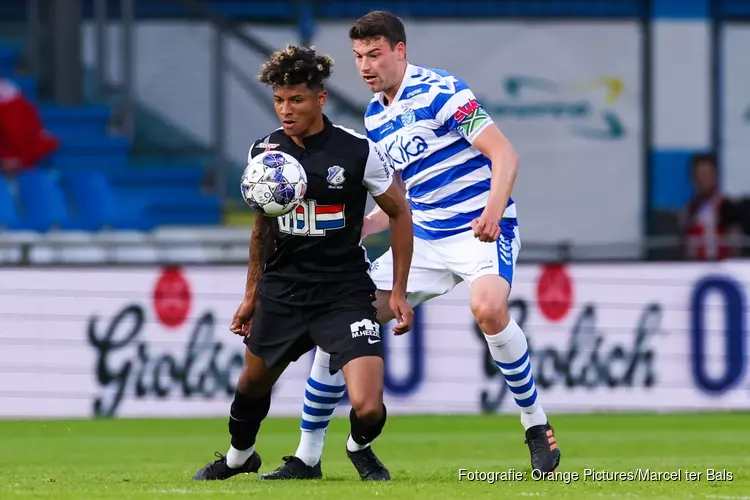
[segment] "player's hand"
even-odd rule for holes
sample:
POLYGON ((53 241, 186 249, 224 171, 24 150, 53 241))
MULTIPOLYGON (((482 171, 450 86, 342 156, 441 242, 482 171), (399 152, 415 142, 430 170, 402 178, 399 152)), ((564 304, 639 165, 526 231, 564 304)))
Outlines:
POLYGON ((483 242, 495 242, 499 237, 501 233, 499 222, 496 218, 488 216, 485 212, 478 218, 473 220, 471 224, 475 238, 477 238, 483 242))
POLYGON ((246 337, 250 335, 255 308, 255 300, 245 299, 239 306, 232 319, 230 329, 234 334, 246 337))
POLYGON ((393 329, 394 335, 401 335, 410 331, 413 324, 414 313, 411 307, 403 296, 399 296, 392 293, 389 302, 389 306, 398 324, 393 329))

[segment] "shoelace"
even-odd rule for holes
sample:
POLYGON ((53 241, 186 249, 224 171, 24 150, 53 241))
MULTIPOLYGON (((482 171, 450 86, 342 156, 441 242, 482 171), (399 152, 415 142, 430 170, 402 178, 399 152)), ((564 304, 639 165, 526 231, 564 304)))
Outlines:
POLYGON ((213 468, 226 460, 225 456, 219 452, 214 452, 214 456, 218 458, 208 466, 212 470, 213 468))

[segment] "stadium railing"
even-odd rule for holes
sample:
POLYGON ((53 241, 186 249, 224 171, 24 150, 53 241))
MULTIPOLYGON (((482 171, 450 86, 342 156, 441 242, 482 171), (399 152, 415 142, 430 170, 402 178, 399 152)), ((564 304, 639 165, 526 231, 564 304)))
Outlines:
MULTIPOLYGON (((88 265, 99 266, 182 264, 207 265, 234 265, 247 263, 250 229, 245 227, 213 227, 197 228, 163 227, 150 232, 128 231, 103 231, 99 232, 57 231, 46 233, 24 232, 0 232, 0 266, 88 265)), ((542 242, 525 241, 518 262, 583 262, 676 261, 684 260, 682 250, 684 242, 681 237, 674 235, 648 238, 642 241, 615 241, 604 243, 542 242)), ((368 238, 366 242, 369 259, 375 259, 388 248, 388 237, 386 233, 368 238)), ((731 240, 740 248, 742 256, 750 256, 750 236, 731 240)))

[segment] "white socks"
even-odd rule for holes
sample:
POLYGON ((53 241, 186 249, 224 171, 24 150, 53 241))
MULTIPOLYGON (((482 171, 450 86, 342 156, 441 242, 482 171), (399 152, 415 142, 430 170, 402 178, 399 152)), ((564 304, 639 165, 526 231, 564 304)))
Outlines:
POLYGON ((238 468, 242 466, 249 458, 253 454, 254 450, 254 446, 252 446, 246 450, 238 450, 235 448, 230 446, 230 448, 226 456, 227 461, 227 465, 231 468, 238 468))
POLYGON ((346 387, 343 372, 339 371, 332 376, 329 372, 330 355, 317 348, 310 375, 307 381, 301 423, 301 437, 295 456, 309 466, 314 466, 319 462, 322 455, 327 428, 336 407, 343 396, 346 387))
POLYGON ((485 335, 491 355, 502 373, 517 405, 521 410, 521 423, 525 429, 547 423, 547 417, 537 399, 537 393, 533 376, 526 337, 517 323, 511 318, 510 323, 503 331, 494 335, 485 335))
POLYGON ((351 436, 350 434, 347 441, 347 450, 351 452, 355 452, 360 451, 370 446, 370 444, 369 443, 365 445, 361 445, 355 442, 351 436))

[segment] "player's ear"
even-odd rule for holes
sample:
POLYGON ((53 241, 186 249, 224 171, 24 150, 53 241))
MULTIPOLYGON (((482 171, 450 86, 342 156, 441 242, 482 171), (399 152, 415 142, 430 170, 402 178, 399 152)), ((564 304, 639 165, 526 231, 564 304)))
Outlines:
POLYGON ((394 48, 394 49, 397 53, 398 54, 400 59, 405 59, 406 57, 406 47, 404 43, 405 42, 398 42, 394 48))
POLYGON ((327 90, 324 89, 320 91, 318 95, 318 99, 320 106, 324 106, 326 104, 327 100, 328 94, 327 90))

